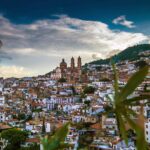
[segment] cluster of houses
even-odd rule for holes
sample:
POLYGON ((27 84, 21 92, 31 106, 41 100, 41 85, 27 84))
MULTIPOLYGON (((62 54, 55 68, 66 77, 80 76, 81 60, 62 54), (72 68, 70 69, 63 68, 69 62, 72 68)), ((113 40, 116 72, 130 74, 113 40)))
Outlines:
MULTIPOLYGON (((113 71, 111 65, 88 65, 86 70, 83 71, 81 65, 81 59, 79 56, 77 68, 74 64, 74 58, 71 59, 71 67, 67 67, 67 65, 63 59, 59 67, 47 75, 35 77, 27 77, 19 79, 17 78, 10 78, 6 79, 0 78, 0 132, 14 127, 31 132, 24 146, 28 146, 29 143, 37 143, 41 144, 39 139, 42 134, 42 126, 45 125, 45 134, 50 134, 55 131, 67 122, 71 122, 73 124, 69 127, 69 131, 67 136, 65 142, 73 146, 69 149, 76 150, 80 145, 80 136, 90 132, 92 133, 92 141, 89 145, 89 150, 101 150, 105 149, 110 150, 114 149, 119 150, 121 149, 126 150, 135 150, 135 144, 131 137, 128 145, 118 136, 118 128, 116 119, 113 114, 105 115, 105 107, 109 104, 108 95, 112 97, 114 93, 113 84, 113 71), (84 93, 84 89, 88 87, 93 87, 95 91, 84 93), (60 82, 58 81, 58 80, 65 77, 66 81, 60 82), (81 124, 88 125, 88 129, 86 126, 78 127, 81 124)), ((132 62, 125 61, 117 64, 117 69, 119 73, 119 86, 123 87, 131 76, 138 68, 133 60, 132 62)), ((149 73, 144 81, 134 92, 131 96, 150 94, 150 71, 149 73)), ((149 104, 144 105, 145 129, 145 136, 148 143, 150 143, 150 108, 149 104)), ((140 106, 133 106, 133 110, 138 113, 140 112, 140 106)), ((1 146, 2 148, 7 145, 5 141, 1 146)), ((2 144, 4 139, 1 139, 2 144)), ((144 100, 148 102, 148 99, 144 100)))

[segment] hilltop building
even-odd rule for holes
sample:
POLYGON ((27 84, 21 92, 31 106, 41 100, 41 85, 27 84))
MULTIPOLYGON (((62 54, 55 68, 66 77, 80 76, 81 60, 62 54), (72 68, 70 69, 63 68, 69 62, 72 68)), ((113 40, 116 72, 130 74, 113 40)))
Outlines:
POLYGON ((82 69, 82 60, 80 56, 79 56, 77 60, 77 66, 75 65, 75 61, 74 57, 72 57, 70 63, 70 67, 68 67, 67 62, 66 64, 65 59, 62 59, 62 61, 59 66, 60 67, 58 67, 52 71, 50 77, 53 79, 57 80, 61 78, 63 78, 67 79, 68 82, 77 82, 82 81, 86 82, 84 81, 88 79, 87 78, 85 74, 83 74, 82 69))

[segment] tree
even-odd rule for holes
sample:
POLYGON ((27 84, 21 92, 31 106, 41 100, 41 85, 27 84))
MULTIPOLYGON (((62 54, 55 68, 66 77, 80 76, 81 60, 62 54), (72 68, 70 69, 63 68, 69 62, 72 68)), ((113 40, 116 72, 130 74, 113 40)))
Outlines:
POLYGON ((43 121, 42 128, 42 132, 44 135, 46 131, 45 124, 45 117, 43 117, 43 121))
POLYGON ((81 91, 80 96, 82 102, 82 98, 86 98, 86 96, 84 92, 82 92, 81 91))
POLYGON ((99 79, 99 81, 108 82, 112 81, 108 78, 101 78, 103 79, 99 79))
POLYGON ((125 125, 127 123, 129 124, 131 128, 135 131, 136 135, 136 144, 137 150, 147 150, 147 144, 145 140, 144 125, 144 121, 142 113, 142 110, 140 115, 137 114, 129 107, 136 104, 136 102, 150 98, 149 96, 142 96, 130 98, 128 98, 129 95, 133 93, 136 88, 141 84, 148 72, 148 66, 146 66, 134 74, 129 80, 125 86, 125 87, 120 90, 119 91, 118 78, 118 73, 116 72, 116 68, 114 64, 113 63, 114 77, 114 89, 115 93, 113 97, 109 97, 108 95, 108 99, 110 100, 109 110, 108 108, 107 113, 114 113, 117 121, 118 128, 121 138, 125 140, 126 144, 128 143, 128 139, 126 130, 125 125), (139 118, 139 123, 136 123, 133 119, 133 117, 135 117, 139 118))
POLYGON ((65 78, 61 78, 57 81, 61 83, 67 82, 66 81, 66 79, 65 78))
POLYGON ((92 101, 87 100, 83 102, 85 103, 84 104, 88 106, 86 107, 89 107, 91 102, 92 101))
POLYGON ((36 143, 28 147, 23 147, 18 150, 40 150, 40 145, 36 143))
POLYGON ((25 120, 26 118, 26 117, 25 113, 19 113, 18 115, 18 119, 21 120, 25 120))
POLYGON ((91 86, 86 86, 83 91, 85 95, 86 94, 93 94, 95 90, 95 88, 91 86))
POLYGON ((83 149, 87 150, 89 146, 93 141, 93 135, 90 133, 86 133, 84 134, 79 136, 79 143, 78 141, 79 145, 79 149, 83 149))
POLYGON ((24 143, 28 135, 26 131, 22 131, 14 128, 15 129, 10 129, 3 131, 2 130, 1 137, 3 138, 9 141, 7 142, 9 143, 7 147, 4 149, 9 150, 14 150, 12 149, 17 150, 19 150, 22 143, 24 143))
POLYGON ((74 86, 72 86, 70 87, 73 93, 73 95, 76 95, 76 91, 74 86))
POLYGON ((31 114, 27 116, 26 121, 32 120, 32 115, 31 114))
POLYGON ((141 68, 147 65, 148 65, 145 61, 141 60, 142 61, 137 61, 139 62, 135 63, 135 66, 141 68))
POLYGON ((149 91, 147 90, 148 86, 146 83, 144 86, 144 92, 145 92, 149 91))

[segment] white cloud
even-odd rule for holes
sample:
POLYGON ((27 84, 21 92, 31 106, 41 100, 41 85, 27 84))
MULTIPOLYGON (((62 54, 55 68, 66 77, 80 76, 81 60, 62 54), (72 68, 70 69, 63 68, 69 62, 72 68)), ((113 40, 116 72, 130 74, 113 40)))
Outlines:
POLYGON ((36 73, 32 71, 23 67, 17 66, 0 66, 0 77, 6 77, 4 78, 13 77, 20 77, 31 76, 35 74, 36 73))
POLYGON ((62 15, 55 19, 49 19, 39 20, 32 23, 24 25, 20 24, 14 24, 10 22, 6 17, 0 16, 0 38, 3 42, 3 46, 0 52, 0 58, 7 58, 12 57, 12 60, 8 60, 7 65, 8 63, 18 66, 18 64, 30 70, 34 69, 39 74, 43 74, 51 70, 57 66, 62 57, 66 58, 68 60, 73 56, 77 57, 79 54, 83 59, 83 63, 88 62, 96 58, 105 58, 111 54, 115 50, 122 50, 129 46, 141 43, 146 43, 150 41, 149 37, 141 33, 132 33, 128 32, 111 30, 108 25, 102 22, 96 21, 89 21, 73 18, 66 15, 62 15))
POLYGON ((123 15, 121 16, 120 16, 116 18, 112 21, 114 24, 119 24, 125 26, 129 28, 135 28, 134 22, 133 21, 129 21, 125 18, 127 17, 123 15))
POLYGON ((12 47, 12 51, 17 54, 24 55, 35 55, 36 49, 30 48, 25 48, 19 49, 15 48, 13 49, 12 47))

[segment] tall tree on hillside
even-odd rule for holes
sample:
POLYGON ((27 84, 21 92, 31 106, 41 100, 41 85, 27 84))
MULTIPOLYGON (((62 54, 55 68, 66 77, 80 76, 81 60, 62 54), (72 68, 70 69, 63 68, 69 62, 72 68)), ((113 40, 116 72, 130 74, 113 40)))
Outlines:
POLYGON ((42 128, 42 132, 44 135, 46 131, 45 124, 45 117, 43 117, 43 121, 42 128))

